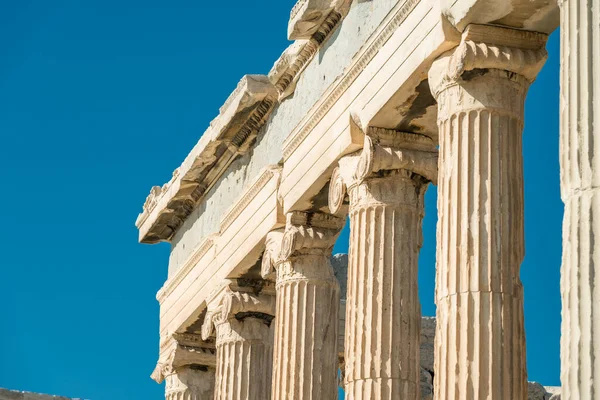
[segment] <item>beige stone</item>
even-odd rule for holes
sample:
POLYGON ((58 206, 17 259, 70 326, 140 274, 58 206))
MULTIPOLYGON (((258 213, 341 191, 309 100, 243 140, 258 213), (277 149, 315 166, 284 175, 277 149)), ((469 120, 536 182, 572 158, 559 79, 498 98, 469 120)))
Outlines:
POLYGON ((523 288, 518 274, 524 255, 523 207, 523 168, 521 140, 525 96, 530 82, 543 64, 545 35, 507 30, 503 28, 470 25, 465 32, 460 47, 436 61, 430 73, 430 81, 439 106, 438 117, 440 144, 438 207, 436 287, 437 321, 435 367, 435 398, 442 400, 469 398, 504 399, 525 399, 527 395, 525 337, 523 314, 523 288))
POLYGON ((275 313, 275 297, 264 290, 262 294, 256 295, 250 292, 239 291, 240 287, 233 285, 228 285, 209 305, 208 312, 202 330, 202 336, 205 341, 212 336, 216 336, 216 351, 217 355, 214 400, 268 400, 270 392, 273 351, 273 328, 271 323, 275 313))
MULTIPOLYGON (((523 106, 527 90, 546 60, 546 35, 557 27, 558 6, 550 0, 461 0, 453 1, 385 0, 299 0, 291 12, 287 33, 294 40, 266 75, 245 76, 167 185, 152 188, 136 224, 141 243, 171 242, 168 279, 157 295, 160 305, 160 355, 153 378, 167 381, 167 398, 335 399, 339 366, 348 399, 520 399, 561 395, 539 385, 528 385, 526 377, 523 301, 519 270, 524 255, 522 150, 523 106), (438 322, 421 318, 417 287, 423 196, 429 183, 439 184, 436 296, 438 322), (345 269, 343 258, 329 258, 348 215, 351 225, 349 267, 345 269)), ((562 359, 565 398, 593 398, 596 356, 593 279, 596 188, 593 122, 600 119, 593 95, 599 91, 597 75, 597 0, 563 1, 563 50, 561 154, 563 199, 566 203, 562 293, 564 305, 562 359)))
POLYGON ((276 271, 277 305, 275 324, 275 347, 274 352, 272 396, 273 400, 294 399, 334 399, 337 391, 338 347, 338 317, 340 298, 340 289, 329 259, 336 239, 344 223, 342 219, 319 213, 293 212, 288 214, 285 233, 275 232, 270 236, 267 251, 263 259, 262 275, 270 278, 274 267, 276 271))
POLYGON ((175 232, 196 206, 202 197, 216 182, 222 170, 238 156, 248 151, 256 137, 258 130, 270 113, 278 96, 277 91, 267 76, 257 75, 245 75, 235 90, 220 109, 220 113, 211 123, 199 142, 180 167, 174 171, 172 179, 161 187, 153 187, 136 222, 139 231, 140 243, 154 243, 170 240, 175 232))
POLYGON ((563 231, 563 250, 561 284, 562 302, 561 375, 563 389, 562 398, 567 400, 600 398, 600 317, 600 312, 597 306, 600 301, 600 275, 596 269, 600 262, 600 247, 596 241, 600 233, 600 144, 600 2, 596 0, 561 0, 561 133, 560 140, 561 192, 565 207, 563 231))
POLYGON ((214 395, 215 371, 215 351, 214 344, 204 341, 199 335, 189 334, 176 334, 163 344, 161 351, 161 356, 151 377, 158 383, 165 381, 165 395, 167 400, 205 400, 212 399, 214 395))
POLYGON ((345 391, 347 399, 388 399, 420 397, 420 305, 418 297, 418 256, 421 245, 421 223, 424 211, 423 198, 428 182, 437 176, 437 153, 434 142, 427 137, 382 129, 371 129, 365 137, 365 144, 360 156, 352 156, 340 162, 340 167, 334 171, 329 194, 330 210, 338 214, 343 208, 347 191, 349 195, 351 230, 346 311, 345 391))

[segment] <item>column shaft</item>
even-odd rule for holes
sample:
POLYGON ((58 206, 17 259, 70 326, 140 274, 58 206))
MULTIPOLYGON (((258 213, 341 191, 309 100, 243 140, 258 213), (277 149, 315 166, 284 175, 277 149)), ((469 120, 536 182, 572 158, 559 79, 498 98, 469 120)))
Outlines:
POLYGON ((233 318, 217 326, 217 366, 215 390, 215 400, 270 400, 270 393, 273 346, 273 329, 266 324, 264 320, 251 317, 247 317, 241 321, 233 318))
POLYGON ((421 313, 418 295, 418 259, 422 236, 423 196, 427 184, 421 179, 412 179, 409 170, 389 171, 386 177, 370 178, 349 190, 351 227, 346 324, 346 395, 348 399, 362 400, 373 399, 420 399, 420 363, 419 358, 420 322, 421 313))
POLYGON ((186 366, 177 369, 174 373, 165 377, 166 385, 166 390, 165 394, 166 400, 214 400, 214 394, 215 374, 214 369, 204 367, 186 366))
POLYGON ((337 394, 337 376, 338 362, 337 345, 338 315, 340 296, 340 290, 328 257, 322 250, 318 249, 315 254, 300 254, 292 256, 286 261, 279 265, 277 272, 277 296, 273 391, 273 399, 280 400, 320 400, 336 399, 337 394))
POLYGON ((523 294, 519 273, 524 254, 523 202, 523 171, 521 137, 523 125, 523 107, 528 82, 520 76, 506 71, 493 69, 469 72, 438 92, 440 150, 438 203, 436 300, 437 308, 437 328, 435 340, 435 398, 441 400, 464 399, 518 400, 527 398, 525 339, 523 315, 523 294))
POLYGON ((562 196, 565 206, 563 233, 563 252, 561 286, 563 308, 561 348, 561 375, 563 399, 600 399, 600 292, 600 276, 595 269, 600 263, 600 247, 595 240, 600 234, 600 90, 600 2, 596 0, 568 0, 561 3, 561 140, 560 149, 562 196))

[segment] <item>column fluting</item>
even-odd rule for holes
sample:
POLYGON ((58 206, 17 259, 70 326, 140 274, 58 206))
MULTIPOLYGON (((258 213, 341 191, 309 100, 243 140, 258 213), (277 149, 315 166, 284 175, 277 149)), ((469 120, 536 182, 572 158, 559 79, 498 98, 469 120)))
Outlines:
MULTIPOLYGON (((331 251, 344 221, 337 218, 318 213, 293 212, 288 214, 286 230, 281 243, 281 252, 274 258, 263 257, 263 265, 272 263, 276 269, 276 287, 277 295, 272 395, 274 400, 324 400, 335 399, 337 395, 338 347, 337 338, 340 295, 340 288, 330 262, 331 251)), ((271 269, 267 266, 262 273, 271 269)))
POLYGON ((352 163, 341 162, 332 179, 330 197, 331 211, 337 211, 346 185, 349 196, 350 244, 346 309, 345 373, 346 398, 351 400, 384 399, 420 399, 420 329, 421 313, 418 292, 418 261, 422 238, 422 220, 424 213, 424 195, 430 179, 436 179, 437 152, 433 141, 425 136, 382 129, 370 129, 361 155, 355 159, 354 176, 343 178, 352 163))
POLYGON ((178 369, 171 374, 166 376, 165 381, 166 385, 165 390, 166 400, 214 400, 215 369, 204 366, 185 366, 178 369))
POLYGON ((600 237, 600 25, 600 2, 596 0, 566 0, 561 2, 561 133, 560 140, 561 184, 562 199, 565 204, 563 228, 563 254, 561 279, 562 311, 561 363, 562 399, 583 400, 600 398, 600 312, 600 274, 595 270, 600 263, 600 247, 596 242, 596 237, 600 237))
POLYGON ((272 322, 275 311, 275 301, 274 296, 263 293, 256 295, 252 293, 232 290, 230 285, 209 304, 208 311, 202 329, 202 335, 205 340, 214 335, 216 336, 216 359, 215 400, 270 400, 273 356, 273 327, 272 322))
POLYGON ((438 121, 440 144, 438 205, 436 294, 437 324, 435 343, 435 399, 444 400, 460 399, 523 400, 527 399, 527 380, 522 285, 520 279, 520 268, 524 255, 522 135, 524 104, 527 88, 545 61, 545 35, 486 26, 471 26, 465 33, 458 49, 435 62, 429 75, 433 93, 438 102, 438 121), (480 42, 488 38, 505 38, 499 43, 480 42), (510 47, 509 38, 518 46, 532 46, 526 48, 510 47))
POLYGON ((273 363, 273 329, 266 320, 248 317, 241 320, 231 318, 216 326, 217 367, 215 389, 215 400, 270 400, 272 361, 273 363))

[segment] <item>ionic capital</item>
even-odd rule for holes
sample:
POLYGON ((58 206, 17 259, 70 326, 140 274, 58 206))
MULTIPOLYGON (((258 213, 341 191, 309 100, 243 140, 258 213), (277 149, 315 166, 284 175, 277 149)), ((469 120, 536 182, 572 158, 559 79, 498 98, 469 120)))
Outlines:
POLYGON ((281 249, 277 263, 278 264, 286 261, 295 254, 322 254, 327 255, 331 252, 339 234, 345 223, 344 219, 329 214, 297 211, 288 212, 286 228, 281 245, 281 249))
POLYGON ((220 296, 208 305, 208 309, 202 329, 202 338, 205 340, 215 335, 215 328, 227 323, 233 319, 242 320, 247 317, 254 317, 264 319, 269 324, 275 314, 275 297, 268 294, 256 294, 240 291, 228 285, 223 290, 220 296))
POLYGON ((275 273, 275 269, 278 263, 282 245, 285 229, 278 229, 270 232, 267 236, 265 243, 265 250, 263 254, 261 268, 261 275, 265 280, 274 281, 276 280, 275 273))
POLYGON ((214 367, 216 364, 216 352, 214 344, 205 342, 200 335, 185 333, 182 334, 176 333, 164 342, 162 346, 160 358, 151 376, 151 378, 160 384, 168 376, 175 374, 177 370, 185 366, 204 367, 214 367))
POLYGON ((462 36, 461 42, 457 48, 447 53, 435 62, 429 72, 429 82, 432 93, 436 99, 440 92, 457 81, 468 71, 493 69, 511 72, 520 76, 528 82, 532 82, 543 66, 547 58, 547 53, 545 46, 548 35, 536 32, 518 30, 494 26, 472 24, 467 27, 462 36))
POLYGON ((386 171, 403 170, 410 175, 415 174, 435 184, 437 180, 438 153, 434 141, 427 136, 380 128, 368 128, 362 151, 345 157, 340 160, 339 165, 333 172, 330 184, 329 199, 329 209, 334 214, 339 214, 344 204, 348 191, 378 173, 386 171))

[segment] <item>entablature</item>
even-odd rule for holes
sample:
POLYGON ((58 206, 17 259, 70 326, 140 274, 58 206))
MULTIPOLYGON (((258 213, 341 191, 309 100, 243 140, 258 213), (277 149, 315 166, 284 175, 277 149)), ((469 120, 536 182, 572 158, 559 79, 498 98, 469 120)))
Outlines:
POLYGON ((313 199, 327 184, 340 159, 364 148, 365 132, 375 129, 387 129, 425 136, 433 147, 437 142, 437 106, 431 94, 428 73, 434 60, 444 53, 460 45, 462 26, 451 12, 468 3, 484 3, 489 0, 459 0, 451 10, 443 8, 443 1, 391 0, 372 2, 341 0, 300 0, 292 14, 289 29, 306 32, 287 48, 267 75, 249 75, 244 77, 197 144, 166 185, 153 188, 136 223, 143 243, 170 242, 186 250, 177 253, 177 266, 157 296, 161 306, 161 336, 183 331, 194 322, 205 303, 208 292, 216 282, 240 276, 261 257, 268 233, 285 225, 284 213, 311 210, 313 199), (232 204, 226 212, 199 208, 213 187, 242 163, 254 163, 261 135, 277 131, 275 144, 269 144, 278 160, 260 161, 226 201, 215 200, 212 204, 232 204), (318 68, 331 54, 347 56, 335 69, 318 68), (218 223, 206 224, 197 214, 203 212, 218 217, 218 223), (206 229, 180 228, 195 218, 206 229), (308 25, 311 10, 321 10, 313 26, 308 25))

